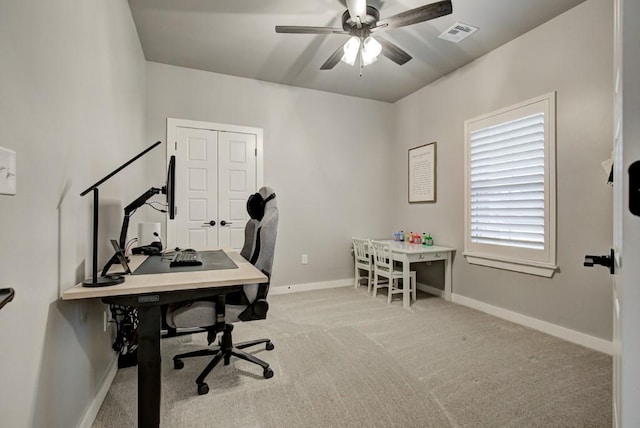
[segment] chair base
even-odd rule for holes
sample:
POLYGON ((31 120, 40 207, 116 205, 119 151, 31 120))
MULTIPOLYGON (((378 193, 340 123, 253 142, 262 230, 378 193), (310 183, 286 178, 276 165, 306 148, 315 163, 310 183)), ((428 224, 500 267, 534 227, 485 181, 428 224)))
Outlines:
POLYGON ((259 339, 240 343, 234 346, 232 342, 232 335, 233 325, 227 323, 224 328, 222 337, 219 345, 211 349, 206 349, 194 351, 177 355, 173 357, 174 369, 182 369, 184 366, 183 358, 188 358, 202 356, 209 356, 213 355, 214 357, 200 374, 196 380, 199 395, 203 395, 209 393, 209 387, 204 381, 211 371, 217 366, 220 361, 224 361, 224 365, 229 365, 232 356, 242 359, 260 366, 263 368, 263 375, 266 379, 273 377, 273 372, 270 368, 268 363, 242 350, 249 347, 264 343, 267 350, 273 350, 274 346, 270 339, 259 339))

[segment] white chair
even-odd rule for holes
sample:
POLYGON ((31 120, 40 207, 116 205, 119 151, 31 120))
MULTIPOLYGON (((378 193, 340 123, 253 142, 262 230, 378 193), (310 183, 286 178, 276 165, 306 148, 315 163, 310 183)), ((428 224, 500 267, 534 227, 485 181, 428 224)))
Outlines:
POLYGON ((372 284, 373 265, 371 259, 371 255, 369 252, 370 245, 368 239, 363 239, 352 237, 355 264, 354 281, 354 288, 358 288, 362 279, 367 279, 367 292, 370 293, 372 284), (367 276, 360 276, 360 271, 366 271, 367 276))
MULTIPOLYGON (((388 283, 383 285, 388 288, 388 296, 387 303, 390 304, 392 299, 393 294, 403 293, 404 289, 399 287, 399 280, 403 278, 403 270, 394 266, 392 254, 389 243, 378 241, 370 241, 370 247, 373 252, 374 272, 373 295, 375 298, 377 294, 377 290, 381 285, 378 281, 378 277, 383 277, 388 279, 388 283)), ((410 285, 403 284, 403 288, 409 286, 411 294, 412 300, 416 301, 416 275, 415 271, 410 271, 410 285)))

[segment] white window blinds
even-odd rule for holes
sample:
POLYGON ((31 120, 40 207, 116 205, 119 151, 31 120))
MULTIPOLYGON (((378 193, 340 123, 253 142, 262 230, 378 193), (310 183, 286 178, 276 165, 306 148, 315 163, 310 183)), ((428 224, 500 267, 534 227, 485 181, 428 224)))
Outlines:
POLYGON ((470 134, 470 233, 472 242, 542 250, 545 248, 545 210, 544 203, 545 157, 544 112, 477 130, 470 134))

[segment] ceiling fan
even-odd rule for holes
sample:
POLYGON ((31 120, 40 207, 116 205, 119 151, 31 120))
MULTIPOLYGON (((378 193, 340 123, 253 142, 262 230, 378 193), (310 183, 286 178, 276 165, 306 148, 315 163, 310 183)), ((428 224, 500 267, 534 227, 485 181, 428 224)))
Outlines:
POLYGON ((334 68, 340 60, 353 66, 360 52, 360 75, 362 75, 362 68, 376 61, 380 53, 401 66, 413 58, 410 55, 395 44, 379 36, 379 33, 387 29, 402 27, 438 18, 452 13, 452 5, 451 0, 443 0, 412 9, 380 20, 379 11, 375 7, 367 5, 366 0, 346 0, 347 9, 342 16, 342 28, 303 26, 275 26, 275 33, 315 34, 343 34, 351 36, 348 41, 339 47, 325 62, 320 69, 327 70, 334 68))

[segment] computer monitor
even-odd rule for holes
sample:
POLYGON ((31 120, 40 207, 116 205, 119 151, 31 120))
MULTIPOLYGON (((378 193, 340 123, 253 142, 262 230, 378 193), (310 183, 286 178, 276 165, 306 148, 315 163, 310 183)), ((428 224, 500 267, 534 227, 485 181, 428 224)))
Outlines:
POLYGON ((139 208, 146 204, 149 199, 154 196, 161 193, 166 195, 166 201, 167 205, 166 210, 157 210, 168 213, 170 219, 174 219, 176 211, 175 202, 175 180, 176 160, 174 154, 170 158, 167 173, 167 177, 165 185, 160 188, 152 187, 124 208, 124 216, 119 241, 120 248, 126 249, 126 240, 130 217, 139 208))
POLYGON ((163 192, 166 196, 167 210, 169 217, 172 221, 175 217, 175 165, 176 161, 174 155, 172 155, 169 162, 167 173, 167 179, 166 184, 163 188, 163 192))

